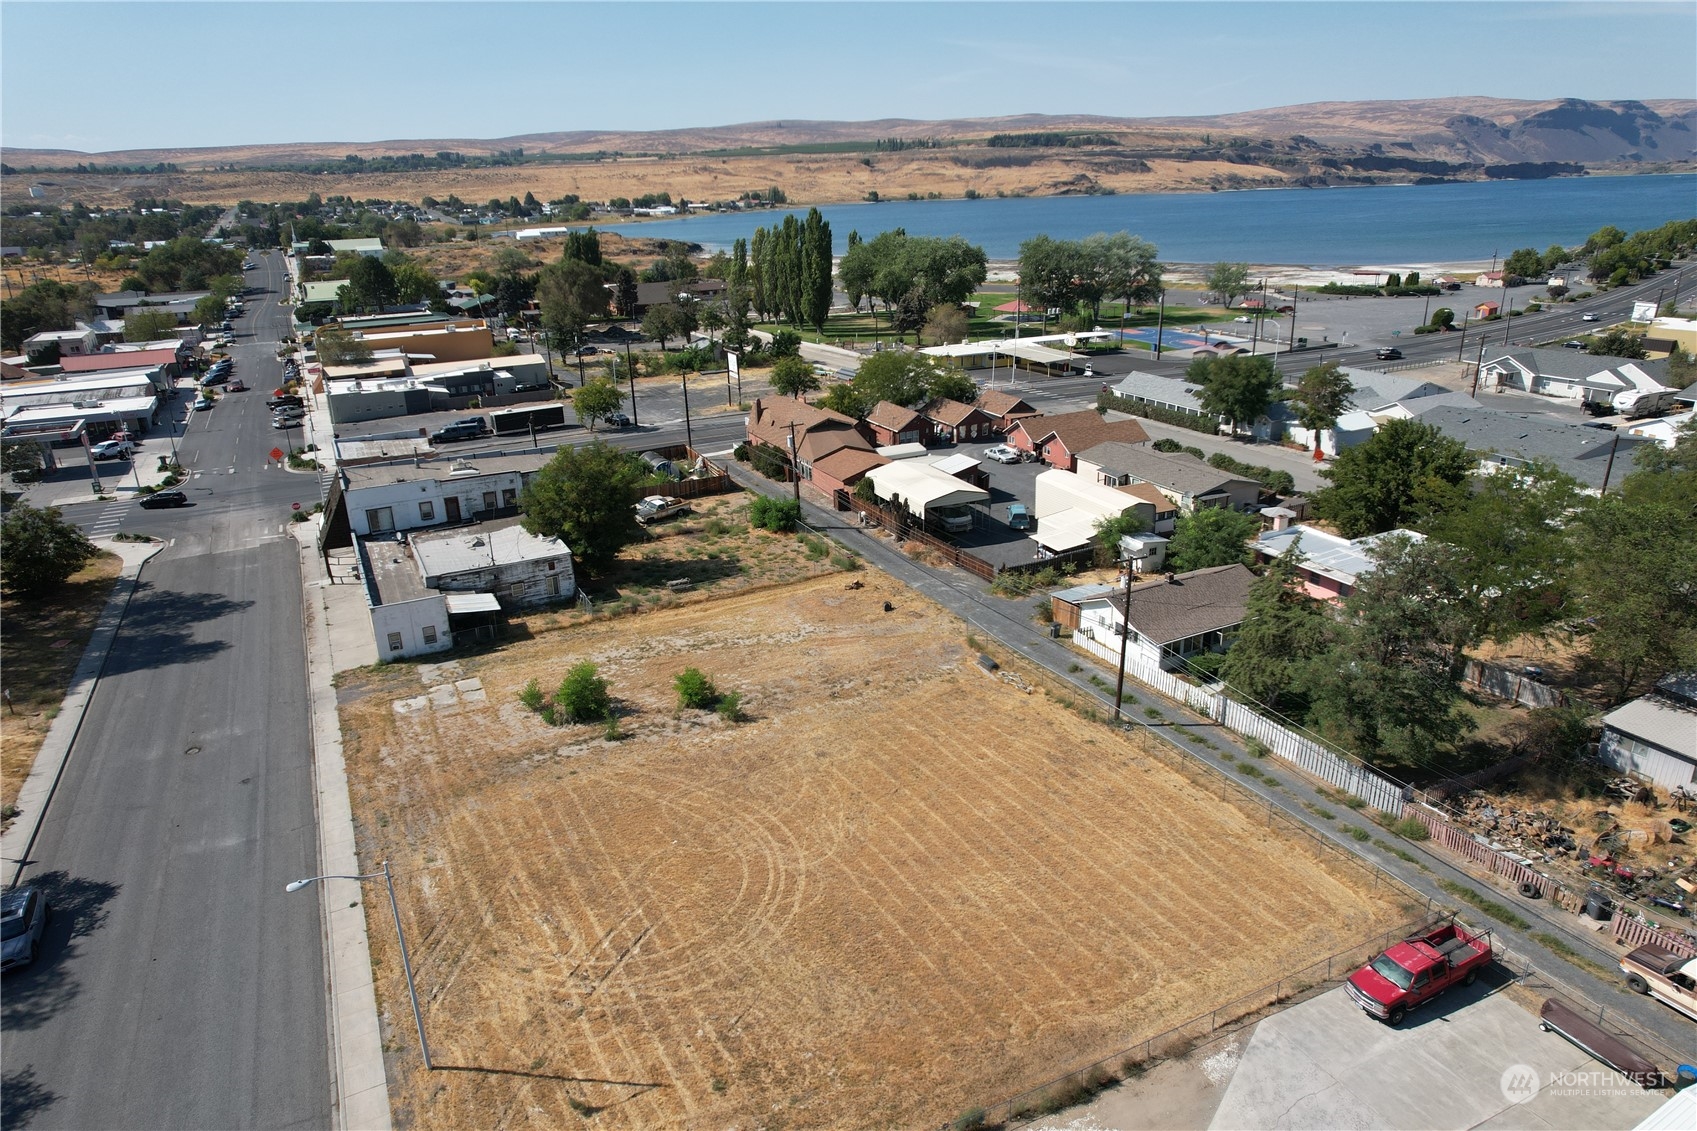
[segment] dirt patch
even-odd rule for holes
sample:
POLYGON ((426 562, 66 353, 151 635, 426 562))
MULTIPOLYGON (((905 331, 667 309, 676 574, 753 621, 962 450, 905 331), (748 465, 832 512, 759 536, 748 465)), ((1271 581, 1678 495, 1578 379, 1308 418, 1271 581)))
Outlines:
MULTIPOLYGON (((344 676, 342 716, 362 863, 393 862, 435 1059, 467 1070, 425 1074, 417 1055, 388 910, 371 902, 370 925, 398 1125, 559 1126, 594 1108, 601 1126, 916 1126, 935 1123, 1147 1036, 1404 917, 1360 872, 1178 774, 1140 745, 978 668, 961 621, 885 576, 856 573, 547 632, 498 653, 459 659, 452 670, 396 665, 344 676), (620 709, 624 741, 606 742, 599 727, 547 728, 516 699, 528 679, 550 689, 581 659, 597 663, 620 709), (745 724, 676 708, 670 680, 688 664, 744 695, 745 724), (484 702, 456 693, 475 679, 484 702)), ((1043 686, 1043 675, 1000 657, 1027 688, 1043 686)))
POLYGON ((9 594, 0 599, 0 620, 5 626, 0 638, 0 670, 4 670, 4 686, 11 699, 11 708, 0 707, 0 803, 9 814, 55 716, 123 564, 119 556, 104 552, 57 591, 44 597, 20 598, 9 594))

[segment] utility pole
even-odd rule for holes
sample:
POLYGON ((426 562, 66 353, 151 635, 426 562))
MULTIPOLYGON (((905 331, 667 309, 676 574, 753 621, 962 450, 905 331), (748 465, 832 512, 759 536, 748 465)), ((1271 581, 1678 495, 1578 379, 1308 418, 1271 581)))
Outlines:
POLYGON ((1261 286, 1261 308, 1256 312, 1252 328, 1252 336, 1251 355, 1255 355, 1258 344, 1259 329, 1266 304, 1266 282, 1263 278, 1261 286))
POLYGON ((1123 694, 1126 660, 1129 637, 1132 630, 1129 619, 1133 573, 1133 564, 1128 556, 1123 559, 1126 573, 1126 583, 1123 601, 1124 607, 1124 619, 1115 690, 1114 713, 1114 720, 1117 724, 1122 721, 1122 709, 1121 702, 1123 694))
POLYGON ((1458 363, 1463 360, 1465 347, 1465 339, 1468 325, 1470 321, 1470 312, 1464 313, 1464 324, 1461 333, 1460 343, 1459 341, 1457 359, 1458 363))
POLYGON ((682 375, 682 386, 685 415, 686 435, 686 445, 693 451, 693 445, 687 387, 687 380, 688 374, 686 370, 682 375))
POLYGON ((625 343, 625 353, 627 364, 627 377, 630 395, 632 426, 639 425, 634 384, 634 364, 631 357, 630 343, 627 339, 625 343))
POLYGON ((1294 351, 1297 347, 1296 329, 1297 323, 1297 309, 1299 302, 1300 286, 1292 285, 1292 306, 1291 323, 1287 345, 1287 352, 1294 351))
POLYGON ((1483 352, 1485 344, 1482 339, 1479 345, 1472 385, 1469 396, 1474 396, 1477 394, 1481 377, 1483 352))
POLYGON ((1160 358, 1164 325, 1164 313, 1165 293, 1164 289, 1160 293, 1158 314, 1157 333, 1154 345, 1153 355, 1156 360, 1160 358))
POLYGON ((792 482, 793 496, 798 505, 800 501, 799 494, 799 461, 795 438, 795 425, 793 421, 789 424, 790 474, 792 482))
POLYGON ((1605 495, 1607 490, 1618 445, 1619 434, 1617 431, 1612 440, 1608 458, 1605 468, 1605 475, 1599 491, 1599 496, 1605 495))

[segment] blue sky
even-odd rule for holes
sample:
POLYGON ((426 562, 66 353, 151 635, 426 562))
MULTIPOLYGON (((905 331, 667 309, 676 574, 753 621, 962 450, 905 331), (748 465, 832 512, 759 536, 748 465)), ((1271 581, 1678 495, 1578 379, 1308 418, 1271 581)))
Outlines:
POLYGON ((1697 97, 1697 3, 1426 3, 1420 2, 956 3, 376 3, 50 3, 4 0, 0 14, 0 145, 85 151, 310 141, 493 138, 556 130, 685 128, 777 119, 956 118, 1025 113, 1093 113, 1132 117, 1222 113, 1317 101, 1481 95, 1522 98, 1648 99, 1697 97))

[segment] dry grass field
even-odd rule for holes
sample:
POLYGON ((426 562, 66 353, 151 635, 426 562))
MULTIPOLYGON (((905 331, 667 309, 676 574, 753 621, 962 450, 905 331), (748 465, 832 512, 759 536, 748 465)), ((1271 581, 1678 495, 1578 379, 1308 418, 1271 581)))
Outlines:
POLYGON ((52 595, 27 599, 9 595, 0 601, 0 670, 4 671, 5 688, 12 700, 12 712, 0 707, 0 811, 10 814, 77 667, 123 564, 118 555, 102 552, 52 595))
POLYGON ((859 572, 568 627, 537 627, 531 640, 441 665, 392 665, 343 675, 339 693, 362 865, 392 862, 437 1071, 425 1073, 417 1051, 392 926, 380 895, 367 905, 397 1127, 573 1127, 592 1114, 594 1127, 922 1127, 1159 1032, 1407 916, 1359 870, 1294 838, 1057 701, 1035 673, 1005 659, 1004 679, 979 670, 964 625, 939 607, 879 574, 859 572), (516 699, 528 679, 549 688, 583 658, 608 678, 625 737, 608 742, 600 726, 549 728, 516 699), (744 695, 745 722, 677 709, 671 679, 688 664, 744 695))

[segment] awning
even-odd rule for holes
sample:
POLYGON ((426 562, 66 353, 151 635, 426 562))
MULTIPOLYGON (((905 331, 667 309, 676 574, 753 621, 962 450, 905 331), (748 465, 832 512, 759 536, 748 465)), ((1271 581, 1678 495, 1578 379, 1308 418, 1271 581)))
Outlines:
POLYGON ((1082 548, 1092 542, 1096 535, 1096 524, 1102 520, 1100 516, 1075 508, 1070 508, 1040 518, 1038 531, 1030 537, 1044 548, 1056 553, 1082 548))
POLYGON ((1006 313, 1027 313, 1035 309, 1019 301, 1012 302, 1003 304, 994 308, 995 312, 1006 313))
POLYGON ((493 594, 473 592, 471 593, 449 593, 445 594, 447 612, 451 615, 456 615, 487 612, 500 612, 500 603, 493 594))

